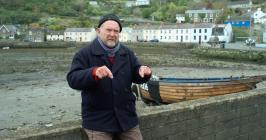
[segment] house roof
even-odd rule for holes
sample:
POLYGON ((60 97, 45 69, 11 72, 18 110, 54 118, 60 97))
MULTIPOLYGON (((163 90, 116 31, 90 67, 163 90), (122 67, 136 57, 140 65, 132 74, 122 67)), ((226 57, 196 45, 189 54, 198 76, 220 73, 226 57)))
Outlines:
POLYGON ((186 29, 201 28, 210 28, 214 27, 214 24, 210 23, 196 23, 192 24, 188 23, 183 23, 185 24, 177 24, 161 25, 154 25, 138 26, 134 28, 137 29, 152 29, 150 30, 155 29, 186 29))
POLYGON ((244 14, 240 16, 236 16, 230 17, 231 18, 226 21, 241 21, 239 20, 243 21, 246 20, 244 21, 251 20, 251 13, 250 12, 245 14, 244 14))
POLYGON ((7 32, 16 32, 17 31, 17 27, 13 25, 2 25, 0 28, 0 29, 5 28, 9 31, 7 32))
POLYGON ((176 17, 184 17, 186 15, 184 14, 176 14, 176 17))
POLYGON ((195 13, 217 13, 221 11, 219 10, 214 10, 206 9, 203 9, 199 10, 189 10, 185 11, 186 14, 195 13))
POLYGON ((47 34, 52 35, 64 35, 64 30, 57 31, 49 30, 48 30, 47 34))

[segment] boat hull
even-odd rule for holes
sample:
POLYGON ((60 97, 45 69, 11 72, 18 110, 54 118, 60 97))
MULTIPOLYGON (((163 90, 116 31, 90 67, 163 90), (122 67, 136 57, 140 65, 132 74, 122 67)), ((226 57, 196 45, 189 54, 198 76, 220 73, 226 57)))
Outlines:
POLYGON ((191 100, 203 98, 234 93, 250 90, 256 88, 256 84, 264 80, 263 78, 258 76, 254 76, 252 77, 241 77, 243 78, 237 77, 232 78, 212 79, 186 79, 180 82, 180 79, 171 78, 170 80, 162 78, 158 80, 153 81, 149 81, 146 85, 141 85, 138 90, 139 93, 143 101, 147 103, 153 102, 159 104, 164 103, 168 104, 169 103, 175 103, 177 102, 191 100))

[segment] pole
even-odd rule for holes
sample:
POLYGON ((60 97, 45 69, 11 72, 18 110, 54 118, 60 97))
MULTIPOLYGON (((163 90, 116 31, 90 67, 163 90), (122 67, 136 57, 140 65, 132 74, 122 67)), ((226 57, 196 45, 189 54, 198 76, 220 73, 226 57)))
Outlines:
POLYGON ((248 39, 249 43, 249 47, 251 50, 251 46, 252 42, 250 41, 252 41, 251 37, 253 36, 251 34, 252 30, 251 32, 252 28, 251 30, 252 24, 252 15, 251 8, 251 4, 250 0, 249 0, 250 14, 250 30, 249 31, 250 39, 248 39))

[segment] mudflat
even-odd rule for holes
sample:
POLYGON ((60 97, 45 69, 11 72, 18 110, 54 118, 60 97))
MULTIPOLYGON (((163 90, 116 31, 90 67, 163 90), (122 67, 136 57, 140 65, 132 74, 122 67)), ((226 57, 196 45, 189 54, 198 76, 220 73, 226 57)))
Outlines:
MULTIPOLYGON (((69 87, 66 80, 66 75, 71 63, 71 60, 74 54, 78 49, 19 49, 15 50, 1 50, 0 53, 1 66, 0 71, 0 137, 10 131, 16 131, 27 128, 51 127, 61 123, 75 121, 81 119, 80 108, 81 100, 80 91, 74 90, 69 87)), ((243 75, 247 76, 258 75, 266 75, 266 65, 252 63, 215 60, 202 60, 197 58, 193 58, 190 54, 186 54, 186 50, 178 50, 174 49, 176 52, 167 53, 167 51, 162 51, 161 55, 158 51, 151 50, 141 53, 141 50, 136 50, 138 56, 141 62, 151 66, 154 75, 170 77, 197 78, 195 77, 218 77, 239 76, 243 75)), ((137 109, 139 113, 149 108, 140 99, 137 104, 137 109)), ((257 87, 260 88, 266 88, 266 82, 260 82, 257 87)))

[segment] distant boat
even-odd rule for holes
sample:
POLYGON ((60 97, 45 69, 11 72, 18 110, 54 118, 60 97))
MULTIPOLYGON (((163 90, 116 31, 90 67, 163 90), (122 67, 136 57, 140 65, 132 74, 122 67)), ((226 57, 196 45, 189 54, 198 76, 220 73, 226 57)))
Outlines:
POLYGON ((228 94, 254 89, 256 88, 256 84, 265 80, 266 80, 266 75, 262 75, 258 76, 248 76, 236 77, 214 78, 163 78, 163 77, 155 79, 151 79, 150 81, 145 84, 137 85, 133 85, 132 88, 133 92, 137 93, 137 95, 140 95, 143 101, 148 104, 152 103, 159 104, 166 104, 202 98, 205 98, 213 96, 228 94))

